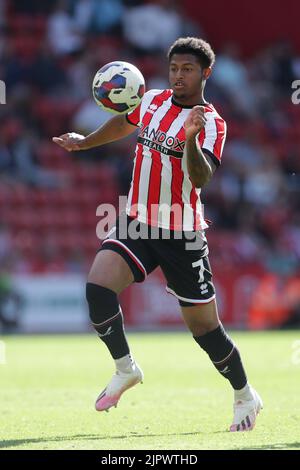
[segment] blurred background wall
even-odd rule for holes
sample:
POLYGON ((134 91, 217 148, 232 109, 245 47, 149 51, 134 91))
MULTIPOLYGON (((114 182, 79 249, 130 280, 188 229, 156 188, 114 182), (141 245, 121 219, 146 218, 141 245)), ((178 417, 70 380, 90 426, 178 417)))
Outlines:
MULTIPOLYGON (((300 78, 300 38, 298 24, 300 5, 296 0, 277 3, 254 0, 245 4, 234 0, 216 2, 160 0, 84 0, 36 1, 0 0, 0 78, 6 84, 6 104, 0 104, 0 329, 5 332, 24 331, 84 331, 89 329, 84 293, 85 277, 100 242, 96 236, 96 208, 101 203, 118 204, 118 196, 128 194, 134 152, 135 136, 114 144, 80 153, 68 154, 51 142, 51 137, 69 131, 89 133, 110 117, 96 106, 91 97, 91 81, 98 68, 112 60, 125 60, 139 66, 146 79, 147 89, 168 87, 166 50, 178 36, 196 35, 207 39, 216 51, 217 61, 206 88, 206 99, 212 102, 228 124, 228 137, 223 156, 223 163, 210 184, 202 193, 206 217, 213 222, 208 234, 211 263, 213 267, 221 317, 228 326, 251 329, 297 327, 300 323, 300 159, 300 105, 292 103, 292 82, 300 78)), ((164 292, 164 279, 157 269, 144 284, 128 288, 122 297, 127 324, 137 328, 167 328, 182 324, 176 300, 164 292)))

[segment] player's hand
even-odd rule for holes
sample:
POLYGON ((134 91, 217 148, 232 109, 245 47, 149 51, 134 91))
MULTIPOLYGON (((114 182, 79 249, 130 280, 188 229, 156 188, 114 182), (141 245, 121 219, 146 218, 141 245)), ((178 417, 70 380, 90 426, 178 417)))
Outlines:
POLYGON ((187 138, 197 136, 195 135, 201 131, 201 129, 206 125, 205 109, 203 106, 198 105, 193 107, 188 116, 184 124, 185 131, 186 135, 187 138))
POLYGON ((72 132, 71 133, 67 133, 62 135, 58 137, 53 137, 52 140, 54 142, 63 148, 68 151, 75 151, 82 150, 86 148, 85 143, 85 137, 82 135, 72 132))

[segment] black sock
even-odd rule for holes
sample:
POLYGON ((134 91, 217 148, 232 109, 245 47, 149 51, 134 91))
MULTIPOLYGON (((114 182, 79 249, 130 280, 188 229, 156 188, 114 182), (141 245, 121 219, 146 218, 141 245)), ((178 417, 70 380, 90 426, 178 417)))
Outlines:
POLYGON ((111 354, 114 359, 118 359, 125 356, 129 354, 130 350, 127 342, 124 329, 123 316, 121 308, 116 316, 102 324, 98 325, 92 324, 98 334, 99 338, 105 343, 111 354))
POLYGON ((222 325, 221 324, 218 328, 202 336, 194 337, 195 341, 200 345, 200 347, 206 351, 217 370, 231 383, 232 387, 236 390, 242 389, 247 384, 247 379, 240 355, 235 345, 226 333, 222 325))
POLYGON ((122 311, 117 297, 116 293, 109 289, 92 283, 87 283, 86 288, 86 296, 89 306, 90 319, 99 337, 106 345, 114 359, 118 359, 129 354, 129 347, 125 335, 122 311))

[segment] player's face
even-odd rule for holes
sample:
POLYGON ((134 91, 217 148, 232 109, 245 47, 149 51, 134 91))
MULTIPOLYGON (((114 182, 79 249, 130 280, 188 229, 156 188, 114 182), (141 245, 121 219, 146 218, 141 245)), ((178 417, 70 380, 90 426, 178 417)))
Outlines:
POLYGON ((203 85, 203 81, 210 75, 210 69, 203 69, 200 64, 196 56, 192 54, 174 54, 171 58, 169 65, 169 79, 170 85, 173 90, 174 98, 183 101, 192 100, 191 104, 197 103, 201 96, 203 85))

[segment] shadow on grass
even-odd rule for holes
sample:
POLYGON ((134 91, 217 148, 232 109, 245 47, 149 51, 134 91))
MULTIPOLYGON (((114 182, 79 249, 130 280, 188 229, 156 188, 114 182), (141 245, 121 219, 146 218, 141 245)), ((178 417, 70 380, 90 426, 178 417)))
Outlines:
POLYGON ((275 450, 294 449, 300 449, 300 442, 292 442, 288 443, 283 443, 266 445, 254 446, 240 447, 239 450, 275 450))
MULTIPOLYGON (((71 441, 82 440, 95 441, 114 440, 131 438, 167 437, 165 436, 199 436, 203 434, 202 432, 180 433, 154 434, 141 434, 133 432, 128 433, 130 434, 113 436, 103 436, 95 434, 78 435, 68 436, 57 436, 51 437, 8 440, 4 440, 0 441, 0 449, 7 449, 20 446, 32 444, 71 441)), ((239 450, 273 450, 296 449, 300 449, 300 442, 293 441, 295 442, 277 443, 279 444, 274 443, 269 445, 258 445, 242 447, 239 447, 239 450)), ((221 434, 225 432, 217 432, 221 434)))
POLYGON ((20 439, 4 440, 0 441, 0 449, 6 449, 22 445, 43 443, 50 442, 60 442, 78 440, 95 440, 93 441, 102 440, 112 440, 132 438, 160 437, 171 436, 177 436, 200 435, 204 433, 198 432, 184 433, 162 434, 142 434, 131 432, 125 435, 111 436, 104 436, 93 434, 80 435, 68 436, 62 436, 39 438, 20 439))

